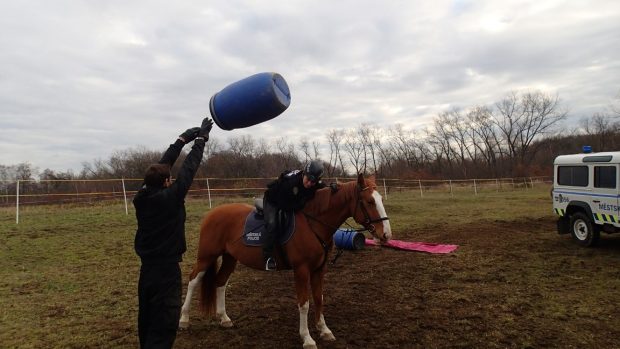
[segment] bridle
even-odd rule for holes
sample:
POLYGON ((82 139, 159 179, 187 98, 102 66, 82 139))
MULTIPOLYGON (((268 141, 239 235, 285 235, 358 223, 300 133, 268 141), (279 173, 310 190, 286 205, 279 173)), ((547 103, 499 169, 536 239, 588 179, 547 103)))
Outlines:
MULTIPOLYGON (((375 219, 371 219, 370 214, 362 202, 361 192, 370 188, 368 187, 361 188, 358 183, 356 186, 356 204, 353 216, 354 220, 359 206, 364 216, 364 222, 362 224, 364 228, 358 228, 358 229, 351 227, 351 230, 359 232, 368 231, 375 237, 376 229, 373 223, 381 222, 390 219, 387 217, 380 217, 375 219)), ((322 263, 317 270, 322 268, 326 262, 330 246, 324 241, 310 225, 311 230, 322 246, 324 250, 324 258, 322 263)), ((302 211, 302 212, 307 219, 314 221, 322 225, 335 232, 339 227, 333 227, 314 217, 302 211)), ((331 263, 334 264, 343 251, 341 247, 331 263)), ((351 225, 345 222, 346 225, 351 225)))
POLYGON ((390 219, 387 217, 380 217, 372 220, 368 211, 362 202, 361 193, 362 192, 370 188, 369 186, 362 188, 357 184, 356 197, 356 205, 354 213, 352 218, 355 218, 357 211, 358 207, 360 208, 362 213, 364 216, 364 220, 361 224, 364 226, 365 230, 369 231, 375 237, 376 228, 374 224, 380 222, 390 219))

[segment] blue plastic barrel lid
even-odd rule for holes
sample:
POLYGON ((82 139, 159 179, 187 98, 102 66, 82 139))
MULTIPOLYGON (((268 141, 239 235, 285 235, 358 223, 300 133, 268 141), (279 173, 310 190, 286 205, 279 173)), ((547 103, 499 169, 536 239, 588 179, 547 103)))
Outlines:
POLYGON ((274 73, 273 78, 273 82, 275 86, 274 90, 277 98, 283 106, 287 107, 290 105, 291 97, 289 88, 285 80, 280 74, 274 73))

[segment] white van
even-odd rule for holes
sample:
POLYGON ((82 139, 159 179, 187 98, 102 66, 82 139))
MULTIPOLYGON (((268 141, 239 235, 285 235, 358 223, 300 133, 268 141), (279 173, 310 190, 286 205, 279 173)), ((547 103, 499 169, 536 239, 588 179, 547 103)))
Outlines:
POLYGON ((620 152, 611 152, 591 153, 589 147, 585 146, 583 154, 564 155, 556 157, 554 161, 554 180, 552 192, 554 212, 560 216, 557 223, 558 233, 563 234, 570 233, 575 241, 583 246, 592 246, 598 242, 601 231, 611 233, 620 231, 619 202, 620 187, 618 178, 620 159, 620 152))

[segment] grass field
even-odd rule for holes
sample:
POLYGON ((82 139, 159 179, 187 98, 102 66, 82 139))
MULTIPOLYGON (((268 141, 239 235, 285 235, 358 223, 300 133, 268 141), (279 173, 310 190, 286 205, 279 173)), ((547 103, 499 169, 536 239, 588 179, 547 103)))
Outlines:
MULTIPOLYGON (((451 255, 435 255, 378 248, 346 253, 328 272, 326 283, 326 321, 338 339, 332 343, 319 342, 320 348, 374 348, 397 347, 426 348, 620 348, 620 252, 620 236, 604 235, 598 248, 581 249, 565 235, 556 235, 548 188, 535 190, 460 195, 438 194, 421 198, 415 192, 390 194, 385 204, 396 239, 456 244, 460 247, 451 255)), ((137 348, 137 282, 139 261, 133 250, 135 220, 132 210, 127 217, 121 202, 88 205, 21 208, 19 225, 15 224, 14 209, 0 209, 0 348, 137 348)), ((228 313, 236 324, 233 329, 220 329, 215 322, 200 316, 194 303, 191 329, 178 334, 175 348, 236 348, 301 347, 298 332, 298 319, 291 272, 265 273, 239 266, 230 282, 227 298, 228 313)), ((190 200, 186 203, 188 251, 182 264, 185 284, 195 257, 199 221, 208 209, 208 201, 190 200)))

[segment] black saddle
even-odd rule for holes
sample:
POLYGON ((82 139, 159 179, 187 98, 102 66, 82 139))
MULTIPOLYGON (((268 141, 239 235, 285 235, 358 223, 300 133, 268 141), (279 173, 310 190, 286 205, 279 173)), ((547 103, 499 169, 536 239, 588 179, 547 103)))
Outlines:
MULTIPOLYGON (((250 212, 246 218, 242 236, 244 244, 248 246, 263 246, 263 233, 265 229, 263 209, 263 198, 258 198, 254 200, 255 210, 250 212)), ((277 218, 279 221, 279 226, 282 229, 276 237, 276 244, 283 245, 287 243, 293 235, 295 230, 295 218, 293 213, 287 214, 283 211, 279 211, 280 213, 277 218)))

